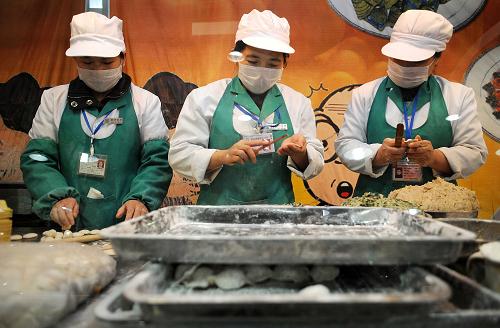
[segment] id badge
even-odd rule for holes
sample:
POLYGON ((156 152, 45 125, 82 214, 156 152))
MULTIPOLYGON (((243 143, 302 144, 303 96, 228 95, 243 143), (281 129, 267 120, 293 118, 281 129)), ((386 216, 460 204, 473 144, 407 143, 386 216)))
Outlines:
POLYGON ((415 182, 422 182, 422 167, 417 163, 410 161, 405 160, 401 160, 395 164, 392 168, 392 181, 415 182))
MULTIPOLYGON (((262 133, 260 134, 256 134, 243 136, 243 140, 248 140, 255 141, 253 140, 272 141, 273 139, 273 134, 271 133, 262 133)), ((259 155, 271 153, 275 153, 275 149, 274 144, 272 144, 267 147, 263 148, 258 154, 259 155)))
POLYGON ((107 156, 98 154, 91 155, 87 153, 81 153, 78 172, 79 175, 89 176, 101 178, 105 178, 106 169, 107 165, 107 156))

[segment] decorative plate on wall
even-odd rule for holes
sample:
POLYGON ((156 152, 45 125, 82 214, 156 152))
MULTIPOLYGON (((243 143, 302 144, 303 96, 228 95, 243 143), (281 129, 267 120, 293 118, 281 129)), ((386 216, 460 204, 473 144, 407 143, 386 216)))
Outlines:
POLYGON ((464 84, 472 88, 475 92, 478 109, 478 115, 485 132, 496 141, 500 143, 500 45, 483 53, 470 65, 465 75, 464 84))
POLYGON ((463 27, 475 18, 485 5, 486 0, 385 0, 327 0, 331 8, 340 16, 350 24, 361 30, 380 37, 388 38, 392 30, 392 27, 401 13, 410 9, 423 9, 436 11, 448 19, 453 25, 455 31, 463 27))

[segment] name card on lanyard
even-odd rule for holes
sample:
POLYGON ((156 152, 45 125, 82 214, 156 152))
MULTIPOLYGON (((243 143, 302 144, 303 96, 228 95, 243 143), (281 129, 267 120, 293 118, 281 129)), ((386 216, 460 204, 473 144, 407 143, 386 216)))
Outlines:
MULTIPOLYGON (((281 115, 279 111, 281 104, 273 111, 278 119, 278 123, 272 123, 264 124, 262 119, 245 108, 239 104, 235 103, 235 107, 239 110, 246 115, 257 124, 255 129, 256 133, 255 134, 247 135, 243 136, 243 140, 259 141, 269 141, 273 140, 273 135, 271 131, 278 130, 288 130, 287 124, 281 124, 281 115)), ((275 153, 275 148, 273 144, 264 148, 259 152, 259 155, 264 154, 271 153, 275 153)))
MULTIPOLYGON (((102 127, 104 123, 112 111, 105 115, 103 119, 102 119, 94 130, 90 125, 85 109, 82 112, 86 125, 90 132, 91 136, 89 153, 80 153, 79 168, 78 174, 83 175, 104 178, 105 176, 107 164, 107 156, 103 154, 94 154, 94 147, 93 143, 95 136, 102 127)), ((97 117, 94 124, 98 121, 97 117)))
MULTIPOLYGON (((419 164, 408 159, 407 155, 405 154, 404 158, 393 165, 392 170, 392 181, 400 181, 404 182, 417 183, 422 181, 422 168, 419 164)), ((405 139, 408 140, 412 139, 412 133, 417 106, 418 100, 418 92, 413 101, 411 117, 408 117, 408 112, 407 107, 405 102, 403 102, 403 110, 405 129, 405 139)))

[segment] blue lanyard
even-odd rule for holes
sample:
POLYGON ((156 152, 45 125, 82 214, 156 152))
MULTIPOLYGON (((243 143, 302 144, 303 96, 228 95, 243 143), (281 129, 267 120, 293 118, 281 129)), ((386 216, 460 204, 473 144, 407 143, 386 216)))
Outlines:
POLYGON ((102 120, 95 129, 94 132, 92 129, 88 120, 85 109, 84 111, 83 109, 82 113, 84 117, 86 124, 91 134, 90 149, 90 156, 93 157, 94 155, 94 148, 93 143, 94 137, 100 129, 104 123, 105 119, 114 111, 111 111, 107 114, 106 114, 102 120))
MULTIPOLYGON (((258 126, 258 127, 262 127, 262 120, 257 116, 249 111, 239 104, 235 103, 236 108, 238 109, 244 114, 248 116, 253 120, 257 122, 258 126)), ((281 103, 273 112, 274 114, 275 112, 278 119, 278 122, 281 122, 281 115, 279 110, 281 106, 281 103)), ((274 127, 279 125, 279 123, 275 123, 277 124, 269 124, 268 126, 274 127)))
POLYGON ((85 109, 84 111, 83 109, 82 113, 84 117, 86 124, 92 136, 91 138, 93 139, 94 135, 96 135, 104 123, 105 119, 113 112, 111 111, 103 117, 105 118, 98 124, 94 131, 92 129, 88 120, 85 109))
POLYGON ((408 116, 406 105, 406 104, 403 100, 403 112, 404 116, 405 132, 405 138, 408 140, 412 138, 412 133, 416 111, 418 99, 418 95, 419 93, 418 91, 413 101, 412 111, 411 118, 409 121, 408 116))

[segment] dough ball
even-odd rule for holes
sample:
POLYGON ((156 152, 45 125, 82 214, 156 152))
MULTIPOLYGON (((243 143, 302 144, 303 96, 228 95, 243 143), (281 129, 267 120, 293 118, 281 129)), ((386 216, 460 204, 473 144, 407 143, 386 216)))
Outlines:
POLYGON ((72 237, 80 237, 84 236, 84 232, 83 234, 82 231, 77 231, 79 232, 74 232, 72 235, 72 237))
POLYGON ((330 291, 326 286, 319 284, 315 285, 314 285, 303 288, 298 294, 303 295, 309 297, 319 297, 326 296, 330 294, 330 291))
POLYGON ((23 238, 22 235, 11 235, 10 238, 11 241, 18 241, 22 239, 23 238))
POLYGON ((184 285, 189 288, 207 288, 212 284, 214 280, 213 275, 214 273, 212 269, 208 267, 204 266, 197 268, 193 274, 188 280, 184 282, 184 285))
POLYGON ((244 268, 245 275, 246 277, 248 282, 253 284, 262 282, 267 280, 271 278, 273 274, 273 272, 271 268, 267 266, 261 265, 249 265, 244 268))
POLYGON ((63 239, 70 238, 74 237, 73 236, 73 233, 69 230, 65 230, 63 234, 63 239))
POLYGON ((273 279, 279 281, 286 282, 301 283, 309 281, 309 269, 305 266, 280 265, 275 267, 273 274, 273 279))
POLYGON ((53 238, 56 240, 58 240, 63 239, 63 233, 61 232, 57 232, 55 237, 53 238))
POLYGON ((330 265, 315 265, 310 271, 311 276, 314 282, 320 283, 322 282, 333 281, 339 275, 339 271, 338 267, 330 265))
POLYGON ((242 270, 238 269, 226 269, 221 272, 215 277, 215 284, 220 288, 225 290, 238 289, 244 286, 246 282, 245 275, 242 270))
POLYGON ((82 234, 82 236, 85 235, 90 234, 90 231, 86 229, 82 229, 84 230, 81 230, 78 232, 82 234))
POLYGON ((55 237, 57 232, 55 231, 57 230, 52 229, 51 230, 45 231, 43 232, 43 236, 50 237, 55 237))
POLYGON ((29 233, 25 234, 21 237, 24 239, 33 239, 38 237, 38 234, 36 233, 29 233))

